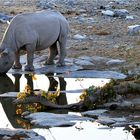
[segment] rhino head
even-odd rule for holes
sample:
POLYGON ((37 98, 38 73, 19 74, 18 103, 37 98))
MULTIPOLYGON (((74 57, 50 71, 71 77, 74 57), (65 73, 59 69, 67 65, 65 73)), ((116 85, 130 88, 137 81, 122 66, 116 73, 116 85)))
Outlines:
POLYGON ((15 58, 14 52, 11 51, 11 50, 7 48, 5 49, 2 51, 1 50, 0 57, 0 74, 7 73, 8 71, 12 66, 14 62, 14 58, 15 58))

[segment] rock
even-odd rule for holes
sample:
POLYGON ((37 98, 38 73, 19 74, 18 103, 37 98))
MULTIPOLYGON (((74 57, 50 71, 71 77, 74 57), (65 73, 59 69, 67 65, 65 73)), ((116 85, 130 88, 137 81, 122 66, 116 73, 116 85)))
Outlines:
POLYGON ((102 13, 104 15, 114 17, 119 17, 124 18, 130 13, 125 9, 115 9, 114 11, 112 10, 103 10, 102 13))
POLYGON ((115 13, 113 11, 109 10, 103 10, 102 13, 104 15, 113 17, 115 13))
POLYGON ((74 63, 78 65, 85 66, 95 65, 93 63, 87 60, 76 60, 74 63))
POLYGON ((8 92, 6 93, 0 94, 0 97, 7 97, 8 98, 13 97, 13 98, 17 97, 18 92, 8 92))
POLYGON ((12 6, 13 4, 13 0, 5 0, 4 2, 4 6, 12 6))
POLYGON ((93 60, 93 58, 88 56, 81 56, 77 58, 81 60, 86 60, 92 62, 93 60))
POLYGON ((53 73, 66 73, 72 71, 76 71, 82 68, 82 67, 74 65, 65 66, 61 67, 58 67, 54 65, 48 65, 45 67, 36 69, 35 72, 36 73, 40 74, 53 73))
POLYGON ((111 125, 111 126, 117 123, 123 123, 128 121, 123 117, 119 118, 113 118, 106 116, 103 117, 102 115, 100 118, 99 116, 99 120, 98 118, 97 122, 102 124, 105 125, 111 125))
POLYGON ((91 118, 78 116, 78 115, 62 114, 58 114, 43 112, 36 112, 38 113, 33 113, 29 115, 25 116, 25 118, 31 120, 31 123, 34 125, 46 127, 51 127, 66 126, 72 126, 77 123, 73 121, 79 121, 94 120, 91 118))
POLYGON ((132 35, 136 35, 140 33, 140 25, 131 25, 133 26, 128 26, 128 34, 132 35))
POLYGON ((116 3, 122 5, 127 5, 131 3, 129 2, 133 0, 115 0, 116 3))
POLYGON ((78 19, 80 23, 87 24, 93 25, 92 24, 97 22, 94 18, 90 17, 85 17, 81 16, 83 17, 79 17, 79 19, 78 19))
POLYGON ((64 3, 68 6, 74 7, 77 3, 75 0, 65 0, 64 3))
POLYGON ((116 121, 111 119, 112 118, 106 117, 102 117, 98 119, 97 122, 103 125, 111 125, 115 123, 116 123, 116 121))
POLYGON ((55 9, 55 7, 62 7, 64 10, 65 8, 69 9, 73 8, 76 4, 77 2, 73 0, 50 0, 52 1, 46 0, 37 0, 36 3, 36 7, 39 7, 43 9, 49 9, 47 8, 51 9, 55 9))
POLYGON ((10 138, 10 140, 14 139, 12 140, 17 139, 25 139, 23 140, 28 139, 32 140, 30 139, 34 140, 32 139, 37 140, 45 140, 45 138, 44 137, 39 135, 35 132, 31 130, 27 130, 19 129, 18 130, 16 129, 12 130, 7 128, 0 128, 0 138, 3 140, 7 140, 5 139, 9 140, 10 138))
POLYGON ((126 20, 134 20, 134 16, 126 16, 126 20))
POLYGON ((87 111, 80 113, 84 116, 91 117, 95 119, 96 119, 101 115, 108 111, 109 110, 101 109, 96 109, 98 110, 93 110, 87 111))
POLYGON ((77 34, 73 36, 73 39, 80 40, 86 39, 87 37, 88 36, 84 35, 77 34))
POLYGON ((126 60, 113 59, 108 61, 105 63, 109 66, 114 66, 123 64, 125 61, 126 60))
POLYGON ((74 61, 74 58, 66 58, 65 61, 66 65, 73 65, 74 61))
POLYGON ((5 23, 8 21, 9 21, 14 17, 10 16, 9 16, 3 13, 0 13, 0 22, 5 23))
POLYGON ((92 56, 93 61, 100 62, 102 61, 103 62, 109 61, 110 59, 111 58, 97 56, 92 56))
MULTIPOLYGON (((40 63, 38 59, 34 59, 37 60, 37 61, 38 62, 34 61, 34 65, 36 69, 35 69, 34 73, 39 74, 54 73, 65 73, 71 71, 76 71, 78 70, 83 68, 80 66, 74 65, 72 62, 72 65, 70 61, 70 63, 65 62, 69 65, 67 65, 62 67, 59 67, 55 65, 47 65, 43 67, 41 61, 40 63)), ((30 73, 29 71, 19 70, 10 69, 8 72, 8 73, 17 74, 24 74, 22 73, 26 74, 24 73, 28 74, 30 73)), ((23 65, 24 67, 25 65, 24 61, 23 63, 22 61, 23 65)), ((23 58, 25 57, 20 57, 23 58)), ((26 59, 21 59, 24 60, 26 59)))
POLYGON ((117 17, 126 18, 126 16, 130 13, 125 9, 115 9, 114 12, 114 17, 117 17))
POLYGON ((115 79, 125 79, 127 76, 121 73, 113 71, 104 71, 90 70, 83 70, 79 71, 73 72, 75 71, 71 72, 67 73, 69 74, 61 74, 56 76, 61 76, 66 78, 70 77, 71 78, 80 78, 78 77, 83 78, 103 78, 112 79, 110 78, 115 79))
POLYGON ((52 2, 54 1, 49 2, 46 0, 37 0, 36 3, 36 7, 39 7, 43 9, 55 9, 53 8, 57 5, 56 4, 52 2))

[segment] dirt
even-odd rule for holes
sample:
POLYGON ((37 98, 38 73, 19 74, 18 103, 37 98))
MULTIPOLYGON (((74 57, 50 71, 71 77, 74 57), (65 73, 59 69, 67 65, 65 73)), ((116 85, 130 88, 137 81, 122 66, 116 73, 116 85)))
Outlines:
MULTIPOLYGON (((130 36, 127 31, 127 27, 131 25, 139 24, 140 22, 140 1, 138 0, 134 0, 131 4, 126 6, 124 5, 119 4, 113 5, 115 9, 125 9, 129 11, 130 15, 134 15, 134 20, 126 20, 125 18, 113 17, 108 17, 101 14, 101 6, 104 6, 108 4, 111 0, 101 1, 97 3, 93 0, 87 1, 89 0, 85 0, 78 6, 77 4, 77 7, 75 11, 71 10, 64 11, 60 8, 56 6, 56 9, 63 13, 70 23, 70 29, 68 45, 67 52, 67 57, 70 58, 77 58, 80 56, 99 56, 112 58, 117 59, 121 59, 126 60, 126 62, 120 69, 132 70, 132 69, 140 67, 140 34, 134 36, 130 36), (84 18, 91 18, 95 19, 96 22, 89 25, 85 24, 86 23, 75 22, 72 18, 81 16, 81 13, 78 11, 82 8, 87 10, 87 13, 84 13, 84 18), (82 35, 85 35, 90 38, 87 39, 82 41, 77 41, 73 39, 73 35, 77 34, 75 33, 78 33, 82 35)), ((41 10, 41 8, 37 8, 35 4, 36 0, 13 0, 14 5, 6 6, 3 5, 3 1, 0 1, 0 11, 9 15, 15 15, 20 13, 36 11, 41 10)), ((0 39, 1 41, 5 30, 8 25, 6 24, 0 23, 0 39)), ((104 69, 106 66, 101 63, 94 68, 97 69, 104 69)))

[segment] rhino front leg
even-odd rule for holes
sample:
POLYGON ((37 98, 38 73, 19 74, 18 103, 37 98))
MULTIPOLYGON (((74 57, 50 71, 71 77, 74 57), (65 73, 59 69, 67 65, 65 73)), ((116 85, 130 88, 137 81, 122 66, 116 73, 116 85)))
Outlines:
POLYGON ((29 46, 26 47, 27 55, 27 64, 24 69, 26 71, 34 71, 33 61, 34 55, 34 51, 35 51, 32 46, 27 45, 29 46))
POLYGON ((18 50, 15 54, 15 62, 12 68, 15 69, 21 69, 22 67, 22 65, 20 63, 20 51, 18 50))
POLYGON ((46 62, 45 63, 45 64, 50 65, 54 64, 54 60, 56 56, 58 53, 57 46, 57 42, 56 42, 50 47, 49 48, 49 56, 46 62))

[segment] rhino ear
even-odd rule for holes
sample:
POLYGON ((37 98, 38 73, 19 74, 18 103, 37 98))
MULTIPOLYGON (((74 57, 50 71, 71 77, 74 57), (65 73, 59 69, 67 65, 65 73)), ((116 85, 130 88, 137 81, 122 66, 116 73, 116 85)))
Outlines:
POLYGON ((7 56, 9 54, 9 50, 7 48, 5 49, 1 52, 1 56, 7 56))

